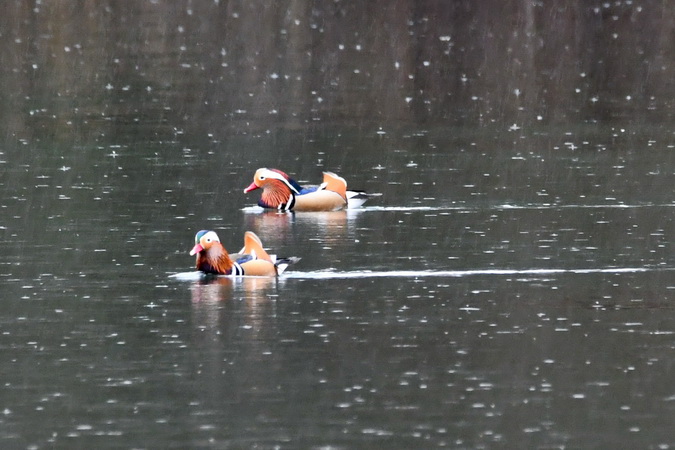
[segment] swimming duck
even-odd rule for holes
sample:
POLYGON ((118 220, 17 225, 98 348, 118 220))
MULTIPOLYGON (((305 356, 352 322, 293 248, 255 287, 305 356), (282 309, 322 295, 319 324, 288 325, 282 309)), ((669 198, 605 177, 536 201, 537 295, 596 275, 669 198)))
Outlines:
POLYGON ((246 231, 244 238, 244 247, 236 254, 228 254, 227 250, 223 247, 217 234, 213 231, 201 230, 195 235, 195 244, 190 252, 192 256, 196 255, 196 268, 207 274, 225 275, 272 276, 280 275, 291 264, 297 262, 298 258, 282 258, 278 259, 273 255, 269 255, 263 248, 261 240, 254 232, 246 231))
POLYGON ((333 211, 345 208, 355 208, 361 206, 372 194, 367 194, 362 191, 347 190, 347 184, 345 179, 331 172, 323 172, 323 182, 320 186, 302 187, 285 173, 277 169, 260 168, 255 173, 253 181, 243 192, 247 193, 262 187, 263 191, 258 205, 264 208, 275 209, 285 211, 333 211))

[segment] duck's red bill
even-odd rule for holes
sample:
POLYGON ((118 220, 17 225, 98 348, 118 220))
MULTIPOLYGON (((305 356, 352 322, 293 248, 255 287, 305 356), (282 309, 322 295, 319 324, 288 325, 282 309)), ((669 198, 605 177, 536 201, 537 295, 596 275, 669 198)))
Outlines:
POLYGON ((255 182, 252 182, 244 191, 244 193, 247 193, 254 190, 259 188, 260 187, 256 185, 255 182))
POLYGON ((203 251, 203 247, 199 244, 196 244, 190 252, 190 253, 191 256, 195 255, 200 252, 203 251))

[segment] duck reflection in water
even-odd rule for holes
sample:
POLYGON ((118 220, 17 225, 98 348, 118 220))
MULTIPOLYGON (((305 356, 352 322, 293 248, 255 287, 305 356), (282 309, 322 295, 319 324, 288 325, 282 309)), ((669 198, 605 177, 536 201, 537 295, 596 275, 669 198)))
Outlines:
MULTIPOLYGON (((355 231, 357 219, 364 209, 350 209, 337 211, 323 212, 303 212, 249 211, 245 218, 247 227, 253 229, 268 240, 273 236, 284 237, 292 235, 294 230, 304 235, 310 234, 306 231, 311 230, 311 234, 327 244, 349 238, 357 238, 355 231)), ((272 241, 270 245, 277 245, 280 243, 272 241)))
POLYGON ((229 363, 225 362, 231 356, 227 350, 238 349, 242 346, 248 349, 245 353, 261 355, 266 348, 259 348, 260 345, 273 339, 272 334, 276 333, 277 302, 278 294, 277 286, 283 281, 268 277, 234 277, 212 276, 190 286, 192 315, 191 322, 195 326, 191 339, 195 346, 214 354, 224 352, 223 357, 210 360, 209 364, 214 364, 216 373, 229 369, 229 363))
POLYGON ((233 277, 212 275, 208 275, 201 280, 193 283, 190 288, 191 294, 191 299, 193 303, 217 303, 230 300, 244 299, 248 302, 252 302, 267 301, 271 296, 271 292, 275 291, 278 285, 284 281, 276 278, 268 277, 233 277))

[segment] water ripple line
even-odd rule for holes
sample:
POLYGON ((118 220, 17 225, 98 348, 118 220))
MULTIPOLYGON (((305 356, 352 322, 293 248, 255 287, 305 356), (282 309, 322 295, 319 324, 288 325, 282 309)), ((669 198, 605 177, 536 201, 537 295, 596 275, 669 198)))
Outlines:
POLYGON ((480 269, 458 270, 426 271, 405 270, 383 271, 349 271, 341 272, 337 271, 287 272, 282 277, 289 279, 343 279, 366 278, 382 278, 386 277, 399 278, 451 277, 457 278, 470 276, 487 275, 503 276, 507 275, 546 275, 569 274, 588 274, 607 273, 611 274, 632 273, 638 273, 675 270, 675 267, 609 267, 607 268, 552 269, 537 268, 529 269, 480 269))
POLYGON ((359 208, 358 211, 371 212, 394 212, 417 211, 462 211, 499 210, 548 210, 571 209, 627 209, 650 208, 668 208, 675 207, 675 203, 667 204, 630 204, 620 203, 618 204, 527 204, 522 205, 514 204, 499 204, 485 207, 481 207, 469 205, 457 205, 449 206, 445 205, 435 206, 370 206, 359 208))
MULTIPOLYGON (((665 204, 655 204, 651 203, 641 204, 627 204, 623 203, 613 204, 526 204, 522 205, 505 203, 482 207, 470 205, 428 205, 406 206, 367 206, 345 210, 348 214, 352 214, 356 215, 360 213, 371 212, 412 212, 416 211, 427 212, 461 211, 470 212, 477 212, 483 210, 550 210, 573 209, 628 209, 651 208, 670 208, 675 207, 675 203, 665 204)), ((271 212, 258 206, 248 206, 241 209, 245 213, 253 213, 257 214, 271 212)))

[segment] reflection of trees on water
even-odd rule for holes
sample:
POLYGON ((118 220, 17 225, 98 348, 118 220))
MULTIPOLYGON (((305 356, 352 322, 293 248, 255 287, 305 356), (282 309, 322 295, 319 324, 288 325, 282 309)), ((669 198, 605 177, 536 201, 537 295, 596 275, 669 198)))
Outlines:
MULTIPOLYGON (((675 54, 674 11, 663 5, 651 9, 628 2, 603 3, 510 1, 474 2, 417 2, 412 0, 391 2, 209 2, 186 4, 143 2, 103 4, 58 2, 39 5, 18 1, 3 6, 2 23, 5 60, 0 76, 10 98, 4 108, 24 108, 26 121, 57 129, 69 123, 90 128, 105 116, 126 120, 153 120, 169 134, 183 118, 208 125, 215 119, 238 128, 268 127, 270 122, 289 127, 304 126, 312 122, 352 121, 357 124, 386 121, 459 125, 509 122, 566 121, 577 115, 586 120, 602 120, 629 113, 663 121, 673 88, 672 65, 675 54), (146 110, 133 110, 127 99, 147 98, 146 110), (47 112, 39 104, 42 96, 61 100, 47 112), (181 104, 180 112, 169 105, 181 104)), ((21 127, 21 118, 16 116, 6 127, 21 127)))

